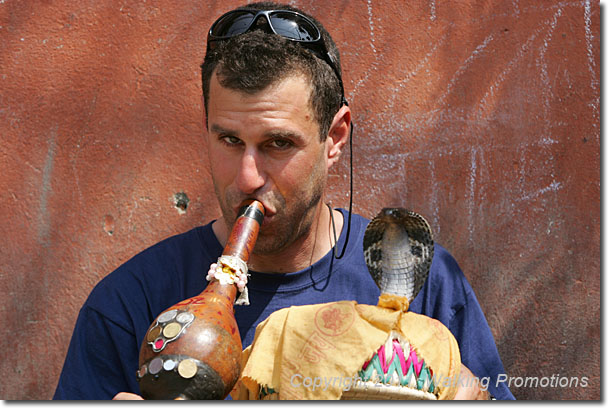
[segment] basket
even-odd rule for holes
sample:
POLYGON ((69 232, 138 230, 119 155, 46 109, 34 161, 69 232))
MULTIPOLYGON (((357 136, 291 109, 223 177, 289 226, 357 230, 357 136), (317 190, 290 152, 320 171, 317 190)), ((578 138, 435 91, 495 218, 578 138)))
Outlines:
MULTIPOLYGON (((438 400, 439 388, 434 382, 433 371, 417 353, 414 347, 398 333, 393 331, 387 339, 364 365, 353 378, 354 382, 342 393, 341 400, 438 400)), ((259 393, 259 400, 280 400, 280 393, 270 388, 262 387, 259 393)))
POLYGON ((341 400, 437 400, 439 389, 434 383, 433 371, 417 353, 414 347, 397 332, 392 332, 386 341, 363 366, 358 372, 357 381, 342 395, 341 400))

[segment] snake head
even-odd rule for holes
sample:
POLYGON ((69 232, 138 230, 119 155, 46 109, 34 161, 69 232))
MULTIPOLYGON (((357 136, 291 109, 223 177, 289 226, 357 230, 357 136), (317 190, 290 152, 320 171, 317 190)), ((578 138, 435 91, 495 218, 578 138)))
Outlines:
POLYGON ((410 303, 416 296, 428 277, 434 251, 434 244, 430 227, 428 223, 421 215, 403 208, 384 208, 379 213, 368 225, 365 232, 363 243, 365 261, 371 275, 383 293, 407 297, 410 303))
POLYGON ((403 208, 383 208, 379 215, 381 217, 385 218, 386 220, 399 219, 403 218, 404 216, 409 214, 411 212, 403 208))

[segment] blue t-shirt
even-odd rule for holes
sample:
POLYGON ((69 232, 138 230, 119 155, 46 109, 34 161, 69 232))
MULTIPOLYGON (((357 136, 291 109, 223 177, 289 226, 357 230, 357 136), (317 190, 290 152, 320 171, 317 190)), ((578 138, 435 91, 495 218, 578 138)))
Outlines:
MULTIPOLYGON (((207 285, 205 278, 209 265, 217 260, 224 249, 214 234, 210 223, 164 240, 140 253, 128 261, 97 284, 80 310, 54 399, 109 399, 121 391, 140 393, 136 375, 140 347, 149 326, 163 310, 181 301, 199 294, 207 285)), ((334 258, 332 249, 327 255, 307 269, 295 273, 271 274, 252 272, 248 284, 250 306, 235 306, 235 314, 244 348, 252 343, 257 325, 276 310, 296 305, 315 304, 343 300, 354 300, 361 304, 376 305, 380 291, 369 274, 364 260, 362 242, 368 219, 353 214, 350 236, 345 254, 341 259, 334 258)), ((488 387, 491 394, 498 399, 515 399, 504 383, 496 384, 498 375, 505 373, 491 332, 473 291, 456 262, 446 250, 436 244, 430 275, 422 289, 410 306, 411 311, 438 319, 448 327, 458 341, 462 361, 478 378, 489 377, 488 387)), ((343 248, 347 229, 343 229, 338 242, 338 250, 343 248)), ((348 212, 341 210, 346 221, 348 212)))

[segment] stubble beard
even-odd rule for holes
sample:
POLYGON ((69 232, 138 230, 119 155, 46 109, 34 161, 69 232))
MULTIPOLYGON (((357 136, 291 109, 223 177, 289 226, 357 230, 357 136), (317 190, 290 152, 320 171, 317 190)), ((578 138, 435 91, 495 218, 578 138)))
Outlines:
MULTIPOLYGON (((263 255, 271 255, 278 254, 294 243, 311 230, 318 205, 321 200, 325 186, 325 177, 318 174, 312 178, 310 189, 305 189, 299 194, 294 194, 295 198, 302 198, 288 206, 286 199, 279 193, 274 192, 266 198, 259 198, 275 208, 276 212, 268 225, 261 228, 252 254, 263 255)), ((214 182, 215 190, 229 235, 237 216, 233 209, 234 205, 246 199, 243 195, 232 193, 221 194, 215 181, 214 182)))
POLYGON ((290 207, 285 207, 279 209, 277 214, 273 217, 270 225, 261 231, 253 252, 262 255, 271 255, 278 254, 287 248, 309 232, 312 228, 317 207, 321 199, 321 194, 320 187, 316 186, 314 191, 309 197, 295 203, 290 207))

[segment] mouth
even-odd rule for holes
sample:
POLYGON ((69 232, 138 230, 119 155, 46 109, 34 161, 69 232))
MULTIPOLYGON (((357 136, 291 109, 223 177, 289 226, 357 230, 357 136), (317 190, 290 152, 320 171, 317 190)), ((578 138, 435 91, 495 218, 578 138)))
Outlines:
POLYGON ((272 222, 276 212, 275 210, 270 210, 267 204, 263 203, 264 210, 264 216, 263 221, 261 225, 261 229, 265 228, 272 222))
MULTIPOLYGON (((262 201, 263 200, 256 199, 256 201, 260 202, 262 205, 264 209, 264 215, 263 222, 261 226, 261 227, 266 225, 270 223, 271 219, 275 216, 277 212, 269 207, 270 206, 262 201)), ((240 207, 237 207, 232 210, 234 211, 235 215, 239 215, 240 207)))
POLYGON ((268 225, 272 223, 273 219, 273 215, 269 216, 265 215, 264 220, 263 218, 263 222, 261 225, 261 229, 263 229, 267 227, 268 225))

